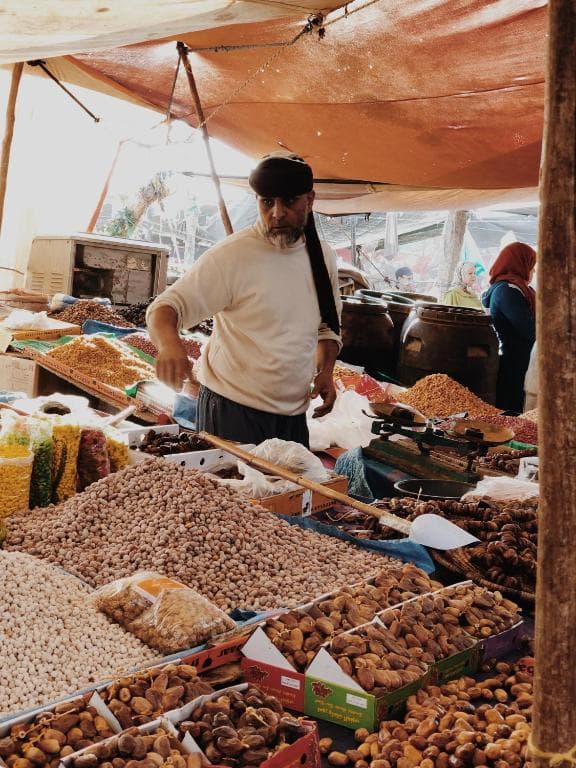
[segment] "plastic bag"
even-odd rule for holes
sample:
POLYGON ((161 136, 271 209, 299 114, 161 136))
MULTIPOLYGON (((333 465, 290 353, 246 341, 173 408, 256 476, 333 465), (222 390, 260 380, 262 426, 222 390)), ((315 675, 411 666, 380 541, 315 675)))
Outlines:
POLYGON ((537 483, 524 481, 512 478, 500 477, 486 477, 478 483, 475 489, 471 490, 462 497, 463 502, 480 498, 496 501, 525 501, 539 498, 539 486, 537 483))
POLYGON ((77 463, 80 440, 80 427, 74 423, 68 423, 63 420, 54 422, 53 431, 52 474, 52 498, 54 503, 59 503, 64 501, 76 494, 76 485, 77 463))
POLYGON ((527 457, 523 457, 520 459, 517 477, 518 480, 532 482, 538 482, 539 476, 539 457, 535 456, 531 456, 527 457))
POLYGON ((360 446, 366 446, 375 436, 371 431, 372 419, 364 414, 363 411, 370 412, 370 405, 367 398, 351 390, 347 390, 338 394, 333 410, 325 416, 318 418, 312 418, 313 409, 321 403, 320 399, 314 400, 310 405, 307 415, 307 420, 309 429, 311 450, 316 451, 324 450, 332 445, 338 446, 348 450, 360 446))
POLYGON ((96 607, 152 648, 166 654, 174 653, 194 647, 219 634, 236 628, 235 622, 206 598, 183 584, 167 578, 158 573, 144 571, 110 583, 89 595, 96 607))
POLYGON ((0 426, 0 444, 4 446, 16 445, 28 448, 30 445, 30 430, 27 416, 26 418, 8 410, 2 411, 0 426))
POLYGON ((82 491, 89 485, 110 474, 110 461, 107 448, 107 438, 101 429, 89 427, 84 427, 81 431, 77 467, 77 490, 82 491))
POLYGON ((15 512, 29 508, 30 479, 32 470, 33 454, 24 446, 14 444, 0 446, 0 518, 7 516, 15 512))
POLYGON ((49 419, 31 417, 29 421, 31 437, 31 446, 34 456, 30 488, 30 507, 44 507, 50 504, 52 496, 52 451, 53 447, 52 434, 52 424, 49 419))
MULTIPOLYGON (((319 483, 325 482, 331 475, 319 459, 299 443, 272 438, 264 441, 249 452, 254 455, 280 466, 298 475, 319 483)), ((299 488, 297 484, 279 477, 266 474, 238 460, 238 471, 243 476, 243 480, 225 480, 219 479, 219 483, 228 485, 245 494, 249 495, 253 498, 263 498, 299 488)))
POLYGON ((39 312, 34 312, 22 309, 15 309, 10 314, 3 322, 4 326, 12 330, 27 330, 31 329, 40 330, 54 328, 55 325, 45 311, 39 312))

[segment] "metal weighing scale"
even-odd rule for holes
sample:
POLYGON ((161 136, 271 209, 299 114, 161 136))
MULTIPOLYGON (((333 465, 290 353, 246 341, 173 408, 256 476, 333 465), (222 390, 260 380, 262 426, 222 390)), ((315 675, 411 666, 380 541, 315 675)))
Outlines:
POLYGON ((415 409, 403 404, 372 403, 371 407, 375 415, 365 414, 374 419, 371 432, 378 437, 362 450, 366 456, 397 468, 417 478, 451 480, 476 483, 481 477, 473 466, 478 458, 486 455, 490 447, 511 441, 515 435, 511 430, 478 420, 467 419, 465 413, 456 415, 456 419, 449 430, 443 429, 436 425, 449 419, 428 419, 415 409))

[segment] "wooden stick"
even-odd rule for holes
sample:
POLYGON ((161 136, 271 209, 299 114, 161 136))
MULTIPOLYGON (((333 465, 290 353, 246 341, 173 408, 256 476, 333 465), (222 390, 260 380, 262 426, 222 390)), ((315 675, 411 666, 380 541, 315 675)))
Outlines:
POLYGON ((252 454, 239 447, 233 443, 205 432, 200 432, 199 437, 219 448, 241 459, 247 464, 270 474, 281 477, 324 496, 352 507, 369 515, 387 521, 383 524, 392 529, 408 535, 410 531, 411 524, 407 521, 400 518, 390 513, 354 499, 347 495, 304 477, 252 454))
POLYGON ((2 227, 4 207, 7 185, 8 173, 15 120, 15 114, 17 97, 24 64, 21 62, 13 65, 9 95, 6 111, 6 123, 0 159, 0 232, 2 227))
MULTIPOLYGON (((573 0, 550 0, 548 7, 549 26, 543 166, 540 193, 542 203, 539 220, 537 327, 539 376, 538 415, 539 419, 540 491, 535 640, 535 681, 532 742, 535 747, 531 761, 536 768, 550 765, 552 753, 567 753, 576 743, 576 583, 573 544, 576 539, 576 477, 574 471, 574 407, 576 375, 576 148, 576 5, 573 0)), ((571 759, 559 757, 558 762, 567 766, 571 759)))
POLYGON ((213 157, 210 145, 209 136, 205 123, 205 119, 202 106, 189 59, 188 58, 188 49, 184 43, 178 42, 177 47, 180 58, 185 70, 199 122, 199 127, 204 141, 211 170, 211 176, 217 192, 219 208, 222 221, 227 235, 233 234, 233 230, 231 222, 221 190, 220 180, 217 174, 213 157))

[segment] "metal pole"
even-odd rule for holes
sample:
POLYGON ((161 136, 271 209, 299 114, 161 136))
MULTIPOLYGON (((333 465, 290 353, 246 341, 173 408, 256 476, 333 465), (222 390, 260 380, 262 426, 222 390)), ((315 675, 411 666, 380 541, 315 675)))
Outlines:
POLYGON ((182 63, 186 73, 195 108, 199 122, 199 127, 204 141, 211 170, 211 177, 213 181, 217 192, 219 208, 221 217, 226 233, 229 235, 233 233, 233 229, 222 193, 219 178, 217 174, 211 150, 208 131, 205 125, 205 119, 197 88, 188 55, 188 48, 183 42, 177 42, 177 49, 182 63))
POLYGON ((359 259, 356 250, 356 218, 353 214, 351 217, 351 241, 352 261, 352 265, 360 269, 359 259))

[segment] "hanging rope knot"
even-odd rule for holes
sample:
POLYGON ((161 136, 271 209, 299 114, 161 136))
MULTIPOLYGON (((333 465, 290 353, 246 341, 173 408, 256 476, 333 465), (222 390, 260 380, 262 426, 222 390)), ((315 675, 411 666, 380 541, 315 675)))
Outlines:
POLYGON ((558 766, 565 762, 569 763, 574 766, 576 766, 576 745, 565 752, 548 752, 540 749, 534 745, 531 732, 528 741, 528 756, 535 757, 548 760, 551 768, 558 766))

